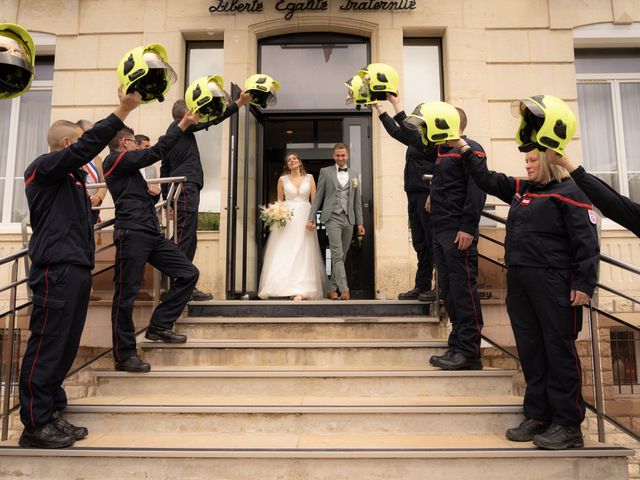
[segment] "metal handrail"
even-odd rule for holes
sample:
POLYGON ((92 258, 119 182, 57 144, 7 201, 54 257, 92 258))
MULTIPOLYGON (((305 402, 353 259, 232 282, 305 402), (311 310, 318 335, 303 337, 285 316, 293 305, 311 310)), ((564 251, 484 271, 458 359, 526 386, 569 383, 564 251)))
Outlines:
MULTIPOLYGON (((4 358, 0 360, 4 374, 4 378, 0 378, 0 384, 5 384, 2 393, 2 409, 1 413, 2 419, 1 438, 2 442, 8 438, 9 417, 20 405, 10 408, 12 387, 16 379, 14 375, 15 368, 14 359, 14 340, 17 312, 33 304, 30 300, 20 305, 16 305, 17 299, 17 288, 28 282, 28 247, 1 257, 0 258, 0 266, 11 263, 11 275, 10 284, 0 288, 0 293, 10 290, 10 305, 8 311, 0 313, 0 318, 8 317, 8 339, 4 341, 9 344, 4 358), (25 259, 25 278, 18 280, 18 263, 21 259, 25 259)), ((187 181, 185 176, 167 177, 147 180, 147 184, 170 184, 167 196, 156 203, 155 208, 159 214, 163 208, 172 208, 176 215, 178 198, 182 189, 182 184, 187 181)), ((177 216, 172 223, 166 214, 166 225, 161 225, 167 238, 176 238, 177 224, 177 216), (169 227, 173 223, 173 230, 169 227)), ((67 377, 76 373, 111 352, 113 348, 110 348, 68 373, 67 377)), ((154 307, 159 302, 160 286, 160 275, 157 269, 154 273, 154 307)), ((100 231, 114 224, 116 219, 111 219, 94 225, 94 231, 100 231)), ((109 265, 98 270, 92 272, 92 277, 113 269, 115 265, 109 265)), ((23 220, 23 241, 28 241, 27 222, 23 220)), ((114 242, 96 249, 96 254, 115 246, 114 242)), ((91 186, 99 188, 107 185, 104 183, 96 183, 91 186)), ((92 211, 106 209, 109 207, 93 207, 92 211)), ((137 334, 145 330, 141 329, 137 334)))
MULTIPOLYGON (((603 315, 620 325, 640 332, 640 328, 628 323, 612 314, 601 309, 589 302, 588 309, 589 323, 591 327, 591 342, 594 384, 595 388, 595 405, 591 405, 585 401, 587 407, 596 414, 599 441, 604 443, 606 436, 604 421, 609 422, 634 439, 640 441, 639 435, 624 427, 613 418, 607 415, 605 411, 604 391, 602 369, 602 359, 600 351, 598 319, 594 312, 603 315)), ((625 261, 601 254, 600 261, 632 273, 640 274, 640 267, 625 261)), ((635 303, 640 303, 640 299, 628 295, 613 288, 598 282, 597 287, 620 296, 635 303)), ((519 362, 519 357, 484 335, 481 335, 483 339, 519 362)), ((481 215, 501 224, 506 224, 506 219, 490 212, 483 211, 481 215)), ((509 267, 485 255, 479 253, 479 257, 504 268, 509 267)), ((481 238, 504 247, 504 243, 484 234, 480 234, 481 238)))

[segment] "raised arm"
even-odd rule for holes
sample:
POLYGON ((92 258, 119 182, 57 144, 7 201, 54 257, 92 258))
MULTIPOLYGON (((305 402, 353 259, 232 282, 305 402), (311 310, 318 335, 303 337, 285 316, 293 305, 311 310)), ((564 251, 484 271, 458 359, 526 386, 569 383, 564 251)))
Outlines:
POLYGON ((76 142, 61 150, 55 155, 48 156, 45 161, 39 162, 32 171, 27 170, 24 177, 35 179, 46 182, 59 180, 67 174, 75 171, 93 159, 102 151, 117 132, 124 127, 123 120, 127 118, 128 114, 138 106, 141 98, 138 92, 127 95, 123 95, 121 87, 118 91, 119 105, 111 115, 95 124, 92 128, 83 133, 81 137, 76 142))
POLYGON ((636 236, 640 237, 640 204, 633 202, 628 198, 620 194, 600 179, 589 173, 582 167, 577 165, 566 157, 562 157, 555 152, 548 150, 545 154, 549 162, 563 167, 568 170, 576 183, 594 205, 601 211, 603 215, 633 232, 636 236))

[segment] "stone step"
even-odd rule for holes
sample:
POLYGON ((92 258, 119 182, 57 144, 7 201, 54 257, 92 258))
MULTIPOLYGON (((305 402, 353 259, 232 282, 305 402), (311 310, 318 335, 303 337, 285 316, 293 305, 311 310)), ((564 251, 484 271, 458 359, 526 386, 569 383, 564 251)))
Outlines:
POLYGON ((107 476, 121 480, 148 478, 160 480, 201 478, 247 480, 259 478, 278 478, 312 480, 348 480, 366 478, 417 480, 445 480, 468 478, 476 480, 536 480, 549 478, 571 480, 627 479, 627 456, 633 454, 631 450, 589 442, 584 449, 549 452, 533 448, 531 444, 512 443, 497 435, 313 435, 299 434, 277 435, 189 433, 138 435, 121 433, 91 435, 67 450, 16 449, 16 439, 0 443, 0 478, 19 478, 65 480, 81 476, 83 480, 102 480, 107 476))
POLYGON ((365 365, 376 366, 404 364, 414 366, 425 365, 431 355, 443 353, 448 346, 445 340, 403 341, 399 340, 389 341, 374 339, 345 340, 327 339, 317 339, 313 341, 276 339, 264 340, 253 339, 222 341, 210 341, 190 338, 185 344, 168 344, 160 342, 143 341, 141 336, 137 345, 144 350, 144 359, 153 365, 159 366, 172 365, 235 365, 248 366, 271 365, 339 366, 365 365))
POLYGON ((236 318, 224 317, 188 317, 179 320, 176 325, 176 330, 189 337, 212 340, 269 339, 300 340, 314 340, 319 338, 332 339, 359 339, 364 338, 384 340, 416 340, 443 339, 447 338, 447 330, 437 319, 430 317, 299 317, 266 317, 260 318, 240 317, 236 318))
POLYGON ((202 395, 219 395, 223 391, 225 395, 238 396, 288 396, 295 392, 303 392, 307 395, 318 396, 358 397, 363 396, 381 397, 392 396, 466 396, 511 395, 514 371, 492 369, 448 372, 428 367, 403 367, 345 368, 273 366, 255 367, 178 367, 174 366, 152 367, 151 373, 137 374, 107 370, 96 370, 92 373, 98 378, 97 395, 122 395, 123 391, 130 395, 161 395, 170 393, 188 395, 192 392, 202 395))
POLYGON ((435 432, 448 435, 481 434, 503 434, 506 429, 518 424, 522 419, 522 399, 517 397, 388 397, 384 398, 358 397, 242 397, 139 395, 135 396, 97 396, 71 402, 65 412, 65 418, 73 424, 86 426, 92 434, 129 432, 135 434, 164 433, 168 432, 286 434, 303 432, 307 434, 429 434, 435 432))
POLYGON ((426 316, 430 314, 431 304, 416 301, 380 300, 361 300, 339 301, 321 300, 313 301, 267 300, 214 300, 205 302, 190 302, 188 306, 188 316, 254 317, 264 317, 353 316, 394 316, 398 317, 409 316, 426 316))

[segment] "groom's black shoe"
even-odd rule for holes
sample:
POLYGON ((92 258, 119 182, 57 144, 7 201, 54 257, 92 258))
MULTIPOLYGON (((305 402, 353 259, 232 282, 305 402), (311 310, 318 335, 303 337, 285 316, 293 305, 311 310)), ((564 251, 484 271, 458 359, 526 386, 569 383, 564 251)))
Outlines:
POLYGON ((338 300, 338 295, 336 291, 329 291, 327 294, 327 298, 330 300, 338 300))

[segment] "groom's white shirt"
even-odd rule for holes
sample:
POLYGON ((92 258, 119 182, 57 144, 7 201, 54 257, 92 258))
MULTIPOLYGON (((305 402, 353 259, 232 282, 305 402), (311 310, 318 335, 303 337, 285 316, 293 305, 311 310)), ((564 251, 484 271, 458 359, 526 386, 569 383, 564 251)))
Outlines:
POLYGON ((337 163, 335 165, 336 167, 337 177, 341 187, 343 187, 348 183, 349 179, 349 175, 348 171, 339 171, 339 167, 337 163))

